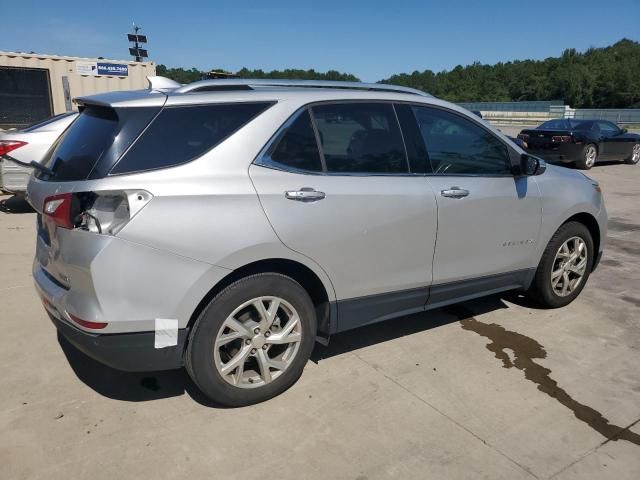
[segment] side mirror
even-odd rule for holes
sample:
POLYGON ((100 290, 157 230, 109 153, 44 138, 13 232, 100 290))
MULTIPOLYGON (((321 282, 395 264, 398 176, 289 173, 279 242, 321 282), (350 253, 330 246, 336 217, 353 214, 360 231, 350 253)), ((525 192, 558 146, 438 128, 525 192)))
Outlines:
POLYGON ((546 162, 538 157, 531 155, 525 153, 521 155, 520 160, 520 164, 513 170, 517 170, 516 175, 525 176, 531 176, 543 174, 546 169, 546 162))
POLYGON ((620 131, 621 134, 625 134, 628 133, 628 129, 626 128, 622 128, 620 131))

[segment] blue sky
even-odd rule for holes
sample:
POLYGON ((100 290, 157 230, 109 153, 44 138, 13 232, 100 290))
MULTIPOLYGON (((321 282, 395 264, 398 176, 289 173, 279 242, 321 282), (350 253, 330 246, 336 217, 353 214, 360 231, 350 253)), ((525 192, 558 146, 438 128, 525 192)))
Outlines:
POLYGON ((135 20, 148 36, 151 60, 171 66, 196 67, 201 69, 222 68, 233 71, 243 67, 264 69, 311 68, 322 71, 333 69, 353 73, 365 81, 376 81, 395 73, 429 69, 438 71, 478 61, 485 63, 529 58, 538 59, 559 55, 563 49, 571 47, 581 50, 608 45, 624 37, 640 41, 640 0, 593 1, 589 0, 537 0, 529 2, 494 0, 460 1, 404 1, 316 0, 312 2, 267 0, 259 1, 119 1, 16 1, 2 0, 2 33, 0 37, 0 50, 19 51, 119 59, 128 59, 126 35, 135 20))

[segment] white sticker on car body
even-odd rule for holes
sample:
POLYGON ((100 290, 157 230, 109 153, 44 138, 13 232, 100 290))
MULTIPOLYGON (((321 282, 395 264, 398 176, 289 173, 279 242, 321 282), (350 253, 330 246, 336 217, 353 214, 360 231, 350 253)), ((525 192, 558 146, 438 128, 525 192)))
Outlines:
POLYGON ((178 342, 178 319, 161 319, 157 318, 155 321, 155 341, 154 346, 156 349, 176 346, 178 342))

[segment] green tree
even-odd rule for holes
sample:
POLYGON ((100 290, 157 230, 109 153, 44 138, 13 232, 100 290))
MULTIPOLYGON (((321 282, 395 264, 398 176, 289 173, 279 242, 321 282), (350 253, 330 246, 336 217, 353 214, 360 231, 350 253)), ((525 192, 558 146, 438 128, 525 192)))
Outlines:
POLYGON ((581 53, 572 48, 566 49, 560 57, 541 60, 526 60, 484 65, 477 62, 467 66, 457 66, 451 70, 437 73, 430 71, 397 74, 381 81, 421 89, 441 98, 455 102, 485 101, 563 100, 574 107, 630 107, 640 104, 640 43, 624 39, 611 46, 603 48, 591 48, 581 53))

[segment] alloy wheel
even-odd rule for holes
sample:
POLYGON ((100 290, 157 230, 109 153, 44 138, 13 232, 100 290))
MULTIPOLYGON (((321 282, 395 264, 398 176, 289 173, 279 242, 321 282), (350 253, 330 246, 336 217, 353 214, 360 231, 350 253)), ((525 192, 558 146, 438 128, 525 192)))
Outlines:
POLYGON ((571 294, 581 283, 585 275, 588 262, 588 251, 586 243, 582 238, 575 236, 565 241, 559 249, 555 256, 550 280, 554 293, 561 297, 565 297, 571 294))
POLYGON ((214 360, 216 369, 225 381, 238 388, 256 388, 270 383, 280 376, 291 364, 299 349, 302 336, 302 325, 298 314, 294 307, 282 298, 271 296, 263 296, 248 301, 237 307, 225 320, 214 341, 214 360))
POLYGON ((631 159, 632 163, 638 163, 640 160, 640 144, 637 144, 633 147, 631 159))
POLYGON ((597 155, 597 151, 594 145, 589 145, 586 150, 585 155, 585 163, 587 167, 591 168, 595 163, 595 162, 597 155))

